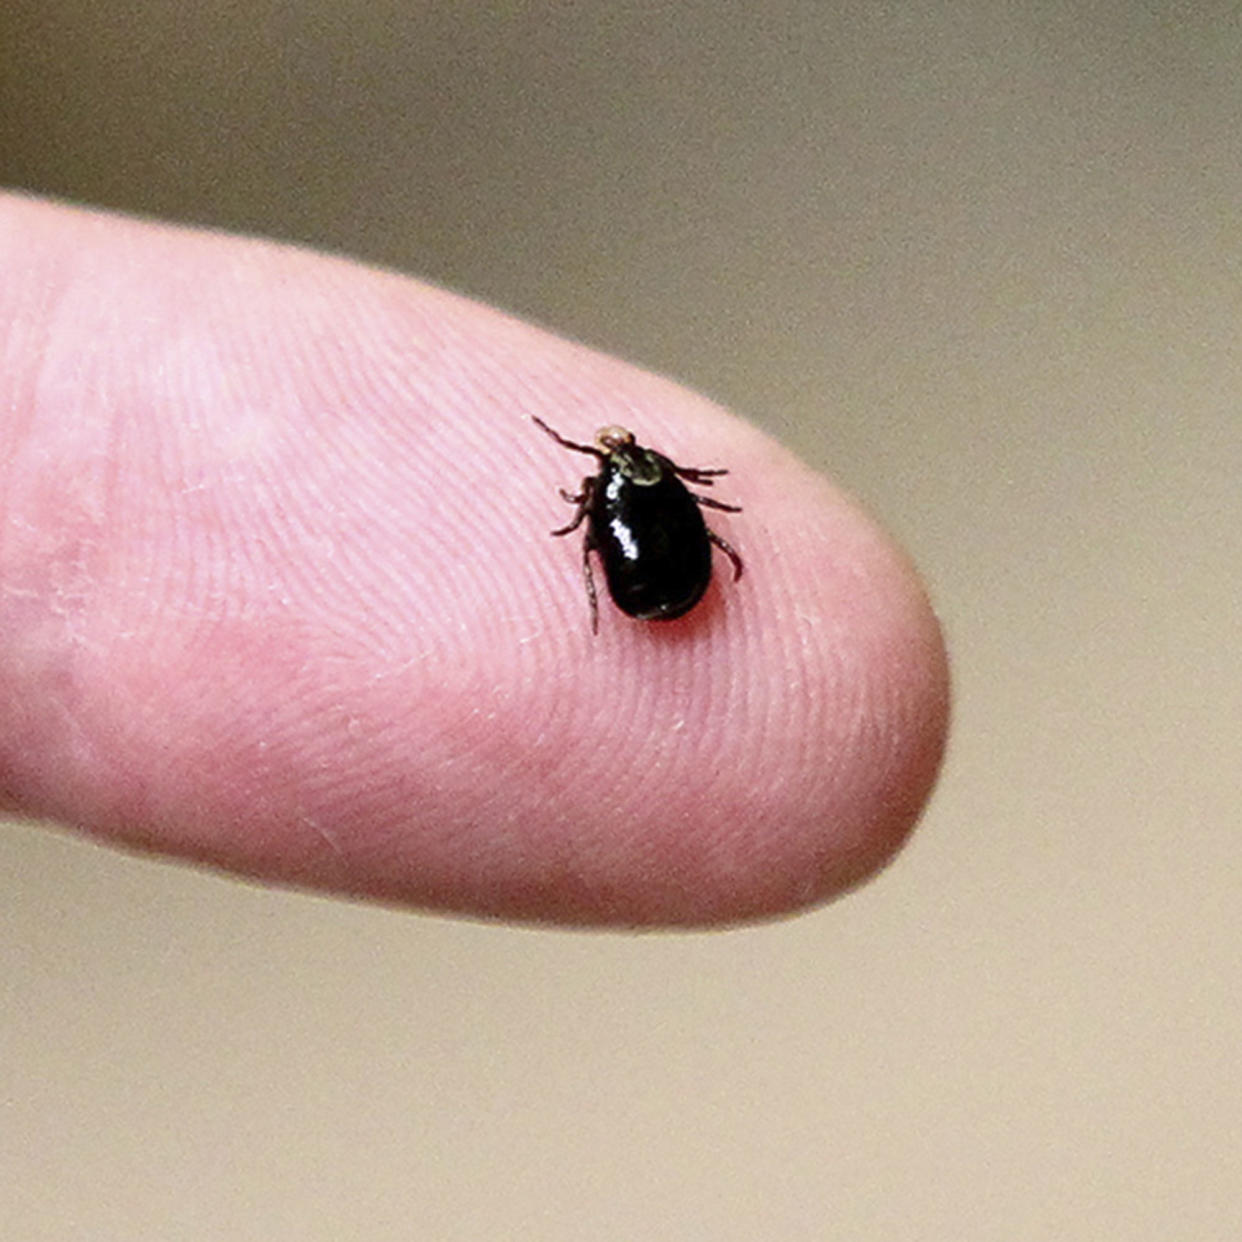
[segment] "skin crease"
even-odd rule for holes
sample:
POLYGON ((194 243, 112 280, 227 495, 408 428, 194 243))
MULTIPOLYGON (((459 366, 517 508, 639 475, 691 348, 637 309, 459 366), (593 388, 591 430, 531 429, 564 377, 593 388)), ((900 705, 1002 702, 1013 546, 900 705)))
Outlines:
POLYGON ((479 916, 585 924, 711 925, 774 916, 825 900, 882 867, 906 837, 934 782, 947 725, 947 667, 937 624, 909 563, 848 500, 757 430, 675 385, 417 281, 274 244, 184 230, 7 195, 0 203, 0 798, 9 812, 74 826, 112 844, 200 861, 264 880, 479 916), (747 562, 738 584, 720 555, 704 602, 679 621, 643 624, 622 616, 601 590, 599 636, 591 637, 577 539, 548 536, 571 515, 556 489, 575 490, 593 463, 562 450, 528 420, 533 413, 580 442, 614 422, 681 465, 729 467, 712 492, 745 511, 705 515, 747 562))

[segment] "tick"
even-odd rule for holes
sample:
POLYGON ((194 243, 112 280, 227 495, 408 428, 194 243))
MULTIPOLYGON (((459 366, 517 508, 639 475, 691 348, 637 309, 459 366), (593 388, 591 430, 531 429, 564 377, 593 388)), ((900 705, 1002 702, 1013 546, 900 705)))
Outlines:
POLYGON ((713 544, 728 556, 734 568, 734 582, 743 574, 743 562, 736 551, 705 524, 699 506, 737 513, 741 508, 690 491, 683 481, 708 487, 728 470, 681 467, 657 452, 638 444, 632 431, 613 425, 598 430, 594 445, 579 444, 565 438, 536 416, 531 419, 561 446, 597 458, 599 473, 584 478, 577 495, 561 489, 562 498, 577 507, 571 522, 551 534, 565 536, 587 522, 583 545, 583 571, 593 633, 598 633, 598 603, 590 556, 594 550, 599 556, 612 600, 623 613, 641 620, 670 620, 688 613, 702 597, 710 581, 713 544))

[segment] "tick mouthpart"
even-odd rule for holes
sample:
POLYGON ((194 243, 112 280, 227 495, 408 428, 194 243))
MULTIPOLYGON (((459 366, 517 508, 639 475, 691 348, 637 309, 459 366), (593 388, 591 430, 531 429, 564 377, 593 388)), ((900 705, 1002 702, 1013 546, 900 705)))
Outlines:
POLYGON ((603 454, 609 454, 620 448, 635 445, 634 433, 623 427, 616 425, 610 425, 601 428, 596 432, 595 445, 603 454))

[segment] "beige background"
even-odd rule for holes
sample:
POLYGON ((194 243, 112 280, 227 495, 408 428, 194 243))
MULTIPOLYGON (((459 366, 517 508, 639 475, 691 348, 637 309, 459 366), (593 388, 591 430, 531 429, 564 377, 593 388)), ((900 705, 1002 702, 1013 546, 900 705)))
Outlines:
POLYGON ((861 496, 916 554, 942 610, 956 664, 957 728, 941 788, 912 845, 876 884, 791 923, 712 935, 601 936, 486 927, 282 893, 126 857, 18 824, 0 831, 0 1237, 82 1239, 1236 1239, 1242 1230, 1239 568, 1242 525, 1242 23, 1237 4, 517 3, 7 0, 0 15, 0 170, 7 182, 74 198, 303 240, 428 275, 680 378, 750 415, 861 496))

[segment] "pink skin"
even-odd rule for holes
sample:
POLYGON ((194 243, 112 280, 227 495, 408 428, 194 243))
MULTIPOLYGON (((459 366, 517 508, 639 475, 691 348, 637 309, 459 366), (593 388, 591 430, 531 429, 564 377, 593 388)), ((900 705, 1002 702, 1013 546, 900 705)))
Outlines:
POLYGON ((0 196, 0 801, 10 812, 71 825, 116 844, 191 859, 276 882, 487 916, 580 923, 703 925, 777 915, 831 897, 879 868, 905 839, 935 780, 947 719, 947 669, 937 625, 909 563, 848 500, 761 433, 680 387, 408 278, 283 247, 0 196), (615 422, 682 465, 729 467, 711 492, 745 511, 705 516, 745 557, 746 575, 735 585, 722 558, 704 603, 680 621, 642 624, 620 615, 601 591, 600 635, 591 637, 576 539, 548 536, 570 516, 556 489, 576 489, 591 460, 562 450, 528 420, 533 413, 579 442, 615 422))

